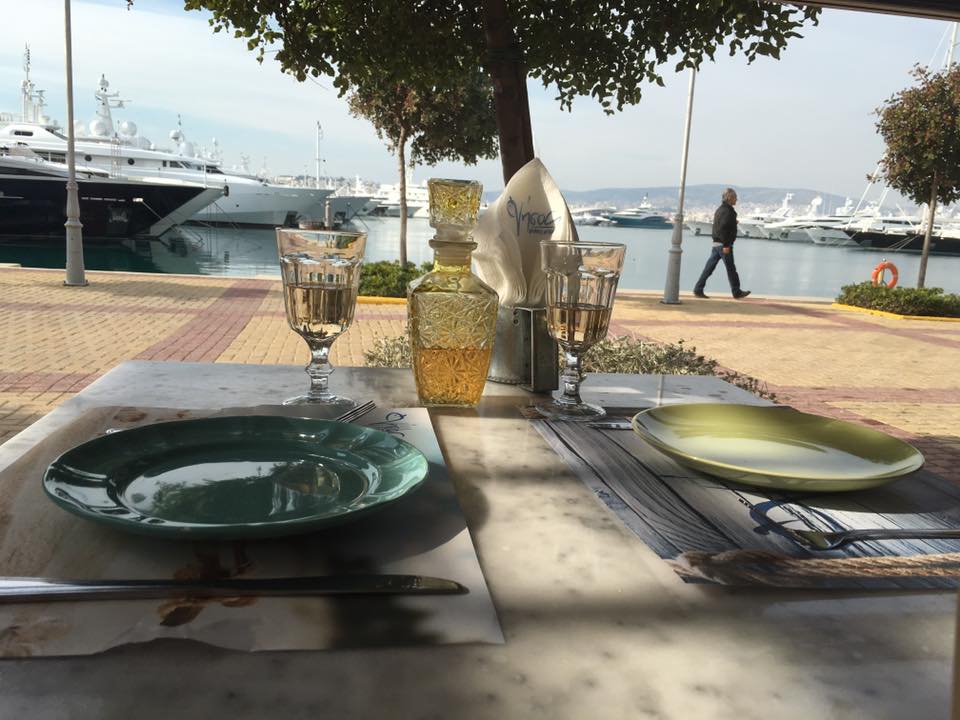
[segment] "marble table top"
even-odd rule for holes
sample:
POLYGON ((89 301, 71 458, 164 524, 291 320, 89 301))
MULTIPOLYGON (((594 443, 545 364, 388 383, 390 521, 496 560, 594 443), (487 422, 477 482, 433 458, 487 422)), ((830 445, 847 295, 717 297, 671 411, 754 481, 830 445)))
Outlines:
MULTIPOLYGON (((685 584, 579 481, 516 410, 533 397, 512 387, 490 384, 478 409, 430 411, 506 636, 506 644, 242 654, 183 641, 160 641, 82 658, 43 658, 0 661, 0 717, 61 718, 259 718, 278 713, 287 718, 619 718, 781 720, 940 718, 948 715, 956 601, 952 593, 870 593, 751 590, 685 584)), ((123 404, 158 407, 216 407, 275 403, 304 389, 307 379, 300 367, 141 362, 123 364, 0 447, 0 470, 87 407, 123 404)), ((705 401, 762 402, 713 377, 596 375, 584 387, 586 399, 616 406, 705 401)), ((412 377, 408 371, 340 368, 330 381, 333 390, 359 398, 373 398, 383 407, 416 405, 412 377)))

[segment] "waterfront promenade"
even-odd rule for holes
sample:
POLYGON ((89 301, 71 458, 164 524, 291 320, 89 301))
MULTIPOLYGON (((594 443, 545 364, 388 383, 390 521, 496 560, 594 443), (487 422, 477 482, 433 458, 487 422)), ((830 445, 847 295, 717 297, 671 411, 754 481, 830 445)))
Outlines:
MULTIPOLYGON (((659 304, 659 293, 619 293, 610 333, 667 342, 683 341, 730 369, 762 379, 781 402, 807 411, 868 424, 914 443, 925 454, 930 471, 960 480, 960 323, 895 319, 831 307, 830 303, 758 297, 739 302, 719 296, 703 301, 684 294, 681 306, 659 304)), ((0 269, 0 443, 9 438, 123 360, 138 359, 304 365, 308 361, 305 343, 286 326, 280 280, 95 272, 88 272, 89 288, 63 288, 63 270, 0 269)), ((405 305, 359 303, 354 326, 334 343, 333 365, 359 365, 376 337, 401 334, 404 325, 405 305)))

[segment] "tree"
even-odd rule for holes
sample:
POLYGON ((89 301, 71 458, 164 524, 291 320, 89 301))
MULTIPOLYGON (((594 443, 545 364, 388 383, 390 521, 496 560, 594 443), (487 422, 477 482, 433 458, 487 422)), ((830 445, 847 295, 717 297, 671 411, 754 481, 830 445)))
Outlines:
POLYGON ((504 180, 532 156, 525 79, 527 74, 556 89, 560 106, 569 109, 577 96, 593 96, 608 113, 639 102, 645 83, 664 84, 660 67, 673 60, 676 68, 697 67, 729 39, 729 54, 743 53, 750 62, 759 56, 778 57, 806 20, 816 20, 819 10, 752 0, 554 0, 510 0, 481 0, 454 2, 419 2, 391 0, 185 0, 185 8, 211 10, 214 31, 231 30, 262 58, 274 49, 283 69, 301 79, 329 75, 342 95, 364 86, 371 72, 389 72, 396 81, 422 88, 454 87, 463 74, 485 66, 493 79, 504 180))
POLYGON ((919 205, 928 204, 925 234, 917 284, 918 288, 923 288, 937 201, 946 205, 960 199, 960 66, 936 74, 917 66, 912 73, 918 85, 903 90, 889 99, 878 111, 877 129, 886 143, 886 150, 880 164, 888 184, 919 205))
POLYGON ((368 119, 375 127, 379 137, 387 141, 389 149, 397 155, 400 178, 400 267, 406 267, 406 230, 407 216, 406 193, 406 144, 411 141, 410 166, 420 163, 433 164, 445 159, 461 160, 467 164, 474 164, 481 158, 495 158, 497 151, 492 88, 488 79, 478 68, 461 76, 457 85, 438 91, 430 88, 420 89, 396 80, 390 73, 372 72, 362 85, 354 88, 348 96, 348 103, 352 114, 368 119))

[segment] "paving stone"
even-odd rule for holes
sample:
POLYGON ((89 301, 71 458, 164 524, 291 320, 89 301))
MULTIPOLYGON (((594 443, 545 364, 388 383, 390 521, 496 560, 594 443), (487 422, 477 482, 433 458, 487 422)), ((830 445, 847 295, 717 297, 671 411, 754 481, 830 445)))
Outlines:
MULTIPOLYGON (((923 450, 931 470, 952 477, 960 461, 960 324, 902 320, 848 311, 825 303, 756 297, 736 302, 715 291, 711 300, 697 300, 684 293, 678 306, 661 304, 659 292, 619 292, 610 332, 667 342, 683 341, 727 368, 758 378, 778 395, 778 400, 803 410, 863 423, 911 441, 923 450)), ((187 361, 306 365, 309 356, 305 343, 286 324, 281 286, 278 280, 124 273, 88 272, 89 288, 64 288, 62 271, 0 268, 0 443, 11 436, 124 360, 142 358, 187 361)), ((334 343, 330 361, 336 366, 360 365, 378 338, 401 336, 405 329, 405 305, 360 303, 353 326, 334 343)))

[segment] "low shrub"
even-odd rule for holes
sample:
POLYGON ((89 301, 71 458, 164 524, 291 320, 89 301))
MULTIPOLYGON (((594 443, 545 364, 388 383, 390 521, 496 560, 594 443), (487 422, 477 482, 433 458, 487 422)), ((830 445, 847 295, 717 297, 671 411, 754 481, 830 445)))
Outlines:
POLYGON ((836 301, 843 304, 905 315, 942 317, 960 317, 960 296, 944 293, 943 288, 917 288, 901 287, 889 288, 884 285, 874 285, 870 281, 842 287, 836 301))
MULTIPOLYGON (((646 374, 713 375, 763 398, 775 401, 776 395, 768 390, 766 384, 755 378, 735 372, 721 369, 717 361, 697 354, 695 348, 685 346, 683 339, 676 343, 660 343, 646 342, 627 337, 607 338, 595 346, 585 355, 583 366, 585 372, 646 374)), ((376 339, 373 349, 364 352, 365 366, 372 367, 410 368, 411 363, 410 349, 407 334, 396 337, 376 339)))
POLYGON ((406 297, 407 284, 432 268, 432 263, 428 262, 419 267, 409 261, 403 269, 397 261, 378 261, 364 264, 362 268, 359 290, 359 295, 366 296, 395 297, 406 297))

